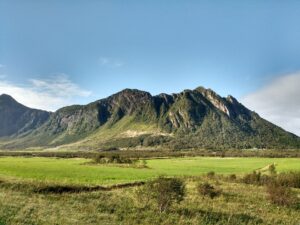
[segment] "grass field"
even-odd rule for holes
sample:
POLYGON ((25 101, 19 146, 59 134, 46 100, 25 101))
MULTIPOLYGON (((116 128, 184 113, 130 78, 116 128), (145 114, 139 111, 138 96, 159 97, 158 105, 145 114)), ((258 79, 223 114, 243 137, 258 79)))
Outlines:
MULTIPOLYGON (((80 224, 91 225, 97 224, 106 225, 125 224, 132 225, 145 224, 216 225, 234 225, 238 224, 253 225, 261 224, 280 225, 300 225, 299 205, 295 207, 280 206, 270 203, 267 197, 266 187, 244 183, 239 180, 232 181, 227 179, 228 174, 242 175, 265 167, 275 162, 277 172, 292 171, 300 171, 300 158, 231 158, 201 157, 154 159, 147 160, 147 168, 135 168, 124 165, 99 165, 91 164, 91 159, 81 159, 77 158, 67 159, 34 157, 30 158, 22 157, 1 157, 0 162, 0 225, 34 224, 39 225, 61 224, 66 225, 80 224), (72 192, 35 192, 45 187, 60 187, 55 184, 70 185, 81 187, 97 185, 107 185, 140 181, 146 181, 159 175, 180 176, 186 185, 186 192, 184 200, 179 204, 174 204, 168 212, 158 213, 155 205, 151 204, 145 207, 143 202, 139 200, 137 193, 144 186, 121 188, 106 191, 100 190, 72 192), (196 189, 199 183, 207 182, 222 190, 222 194, 214 199, 200 196, 196 189), (210 171, 226 176, 200 176, 210 171)), ((295 187, 293 190, 299 198, 300 190, 295 187)))
POLYGON ((238 174, 248 173, 274 163, 276 164, 276 168, 279 172, 286 171, 300 171, 300 158, 214 158, 204 157, 182 158, 158 159, 153 159, 147 160, 147 164, 148 168, 139 168, 123 167, 112 165, 93 165, 88 163, 92 160, 84 159, 66 159, 44 158, 4 157, 0 159, 0 178, 7 179, 22 179, 33 181, 41 181, 49 183, 76 184, 93 185, 102 184, 106 185, 113 184, 147 180, 161 175, 172 176, 195 176, 212 171, 221 174, 228 174, 233 173, 238 174))

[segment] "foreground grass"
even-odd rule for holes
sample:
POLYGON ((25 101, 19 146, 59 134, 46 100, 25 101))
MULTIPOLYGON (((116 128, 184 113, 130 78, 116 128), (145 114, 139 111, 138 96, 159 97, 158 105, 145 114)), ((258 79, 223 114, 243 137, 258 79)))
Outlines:
MULTIPOLYGON (((239 175, 263 168, 275 162, 278 173, 292 170, 300 171, 300 159, 292 158, 213 158, 203 157, 185 158, 153 159, 147 160, 147 168, 140 169, 127 166, 105 165, 94 165, 87 159, 26 158, 18 157, 5 157, 0 159, 0 225, 35 224, 61 224, 65 225, 72 224, 126 224, 130 225, 141 224, 188 224, 192 225, 235 224, 241 224, 300 225, 299 207, 286 207, 273 205, 267 199, 265 187, 250 185, 226 180, 226 174, 234 173, 239 175), (187 193, 183 202, 174 205, 168 212, 158 213, 154 205, 145 205, 137 196, 137 190, 142 187, 130 187, 125 188, 115 185, 116 188, 92 188, 98 185, 108 185, 149 180, 160 175, 175 176, 182 177, 187 185, 187 193), (214 199, 204 198, 197 193, 196 189, 197 183, 206 181, 223 190, 221 196, 214 199), (216 176, 210 179, 200 174, 212 171, 225 176, 216 176), (52 192, 50 188, 54 188, 56 192, 52 192), (62 187, 63 191, 56 191, 62 187), (71 191, 65 190, 71 187, 71 191)), ((298 200, 300 195, 300 189, 294 189, 298 194, 298 200)))
POLYGON ((276 168, 279 172, 295 170, 300 171, 300 158, 223 158, 201 157, 161 159, 153 159, 147 160, 147 164, 148 168, 140 168, 122 167, 114 165, 91 165, 89 159, 66 159, 44 158, 4 157, 0 159, 0 178, 7 179, 14 179, 29 180, 53 183, 70 184, 99 185, 104 185, 148 180, 160 175, 175 176, 195 176, 212 171, 221 174, 227 174, 234 173, 239 174, 248 173, 274 163, 276 164, 276 168))
POLYGON ((92 224, 126 224, 130 225, 139 224, 211 224, 263 224, 298 225, 300 221, 300 215, 298 210, 294 208, 280 207, 270 204, 266 199, 264 187, 255 186, 238 183, 232 183, 219 180, 209 180, 213 185, 217 186, 223 190, 223 194, 219 197, 215 199, 204 198, 196 193, 196 183, 208 179, 203 177, 193 178, 185 179, 187 186, 187 195, 184 201, 172 207, 169 212, 159 214, 154 207, 144 207, 143 203, 137 199, 136 191, 139 187, 122 189, 106 192, 99 191, 57 195, 53 194, 37 194, 29 191, 15 190, 0 187, 0 224, 25 224, 83 224, 87 225, 92 224))

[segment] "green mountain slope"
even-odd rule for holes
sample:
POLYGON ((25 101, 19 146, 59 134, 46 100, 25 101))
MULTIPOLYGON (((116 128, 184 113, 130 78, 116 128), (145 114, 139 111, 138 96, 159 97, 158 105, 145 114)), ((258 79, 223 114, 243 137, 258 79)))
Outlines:
POLYGON ((50 115, 49 119, 41 126, 33 130, 28 134, 20 136, 1 146, 8 148, 15 148, 37 146, 62 146, 70 148, 91 149, 141 147, 158 147, 176 149, 191 148, 300 148, 300 138, 276 126, 261 118, 256 113, 249 110, 232 97, 222 98, 211 90, 200 87, 194 90, 186 90, 178 94, 169 95, 165 94, 154 96, 147 92, 137 90, 127 89, 109 97, 83 106, 77 105, 62 108, 50 115))

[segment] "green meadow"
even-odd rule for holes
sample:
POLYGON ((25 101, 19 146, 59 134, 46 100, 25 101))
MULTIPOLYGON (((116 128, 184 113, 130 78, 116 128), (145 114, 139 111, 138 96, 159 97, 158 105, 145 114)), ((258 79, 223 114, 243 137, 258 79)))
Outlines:
POLYGON ((98 165, 92 164, 90 159, 77 159, 43 158, 35 157, 31 158, 19 157, 4 157, 0 159, 0 178, 5 179, 23 180, 67 184, 96 185, 105 185, 138 181, 145 181, 161 175, 170 176, 197 176, 212 171, 218 174, 234 174, 239 175, 263 168, 271 164, 275 164, 278 172, 291 171, 300 171, 300 158, 228 158, 206 157, 173 158, 159 159, 152 159, 146 160, 147 168, 135 168, 128 165, 98 165))
MULTIPOLYGON (((146 160, 146 168, 138 168, 134 165, 120 164, 93 164, 92 159, 74 158, 16 157, 0 157, 0 225, 14 225, 18 224, 27 225, 49 225, 58 224, 68 225, 79 224, 92 225, 96 224, 107 225, 123 224, 134 225, 146 224, 213 225, 234 225, 238 224, 251 225, 263 224, 278 225, 299 225, 300 220, 299 205, 288 206, 272 204, 269 200, 266 186, 253 183, 247 184, 241 179, 254 171, 269 172, 264 169, 275 163, 277 173, 292 171, 300 171, 300 158, 229 158, 207 157, 193 157, 150 159, 146 160), (112 185, 152 180, 161 175, 172 177, 181 177, 186 187, 184 200, 179 203, 174 203, 168 211, 159 214, 154 202, 145 203, 139 196, 144 187, 133 184, 129 186, 109 189, 112 185), (199 183, 208 182, 221 192, 220 196, 213 199, 200 195, 197 188, 199 183), (213 171, 218 174, 210 178, 206 173, 213 171), (104 189, 88 189, 90 188, 108 186, 104 189), (78 192, 68 192, 68 188, 72 188, 78 192), (237 174, 235 179, 229 179, 233 174, 237 174)), ((300 188, 292 188, 293 196, 300 196, 300 188)))

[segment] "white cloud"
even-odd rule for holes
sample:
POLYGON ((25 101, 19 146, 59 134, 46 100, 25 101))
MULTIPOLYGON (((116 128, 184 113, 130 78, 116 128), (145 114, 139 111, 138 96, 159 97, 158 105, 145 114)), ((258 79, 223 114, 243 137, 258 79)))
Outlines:
POLYGON ((118 60, 107 57, 100 57, 99 60, 98 59, 100 65, 103 66, 109 67, 111 68, 115 68, 120 67, 124 65, 124 63, 118 60))
POLYGON ((14 84, 4 80, 0 80, 0 94, 4 93, 10 95, 14 98, 19 102, 27 106, 34 108, 49 110, 53 111, 61 107, 68 105, 72 103, 74 97, 87 97, 92 93, 82 89, 77 85, 70 80, 65 74, 61 74, 45 79, 33 79, 29 80, 29 84, 25 85, 20 85, 14 84))
POLYGON ((285 129, 300 136, 300 76, 300 72, 298 73, 290 74, 281 76, 277 78, 272 81, 267 85, 261 89, 244 97, 241 101, 244 105, 260 114, 264 118, 285 129))

